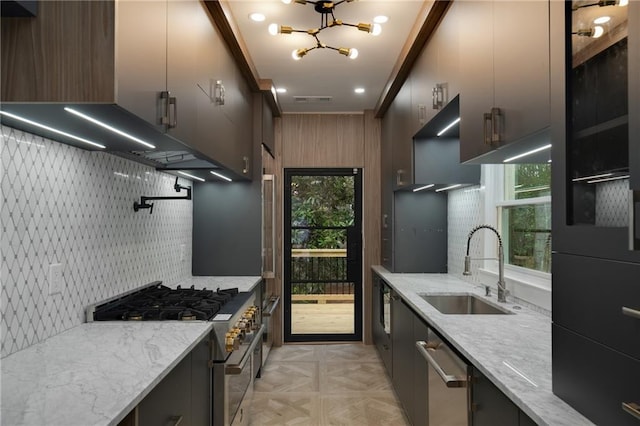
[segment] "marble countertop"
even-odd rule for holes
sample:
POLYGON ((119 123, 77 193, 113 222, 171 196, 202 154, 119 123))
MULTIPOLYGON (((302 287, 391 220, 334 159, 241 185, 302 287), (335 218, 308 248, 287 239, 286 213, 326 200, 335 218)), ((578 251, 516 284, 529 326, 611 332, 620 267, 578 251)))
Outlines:
POLYGON ((61 426, 116 425, 211 331, 213 324, 209 322, 150 321, 146 322, 98 322, 82 324, 2 359, 1 363, 2 387, 0 402, 0 421, 2 425, 21 426, 37 426, 44 425, 61 426))
POLYGON ((218 288, 224 289, 237 287, 239 291, 243 292, 252 290, 261 282, 262 278, 258 276, 193 276, 175 284, 180 285, 184 288, 189 287, 193 285, 196 289, 205 287, 212 290, 216 290, 218 288))
POLYGON ((500 305, 515 313, 515 315, 444 315, 418 295, 422 293, 473 293, 498 305, 494 290, 492 297, 486 298, 482 287, 472 285, 452 275, 444 274, 403 274, 391 273, 381 266, 374 266, 373 271, 382 278, 421 316, 503 392, 523 411, 540 425, 568 426, 591 425, 590 421, 552 393, 551 360, 551 320, 546 316, 510 302, 500 305))

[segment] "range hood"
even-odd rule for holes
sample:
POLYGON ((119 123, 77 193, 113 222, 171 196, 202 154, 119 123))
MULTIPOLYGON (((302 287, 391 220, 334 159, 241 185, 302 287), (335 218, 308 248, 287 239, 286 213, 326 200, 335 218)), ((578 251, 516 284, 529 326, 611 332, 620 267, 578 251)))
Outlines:
POLYGON ((55 103, 1 103, 0 110, 11 115, 0 114, 0 122, 4 125, 22 130, 85 150, 106 152, 138 162, 162 171, 172 172, 178 170, 187 171, 212 181, 219 180, 208 171, 221 171, 230 177, 247 179, 227 170, 213 159, 208 157, 166 134, 160 132, 140 118, 118 106, 113 104, 55 103), (99 120, 119 130, 156 147, 151 148, 77 117, 65 110, 65 107, 74 109, 99 120), (94 142, 106 148, 101 148, 82 141, 94 142), (11 116, 20 117, 31 122, 18 119, 11 116))

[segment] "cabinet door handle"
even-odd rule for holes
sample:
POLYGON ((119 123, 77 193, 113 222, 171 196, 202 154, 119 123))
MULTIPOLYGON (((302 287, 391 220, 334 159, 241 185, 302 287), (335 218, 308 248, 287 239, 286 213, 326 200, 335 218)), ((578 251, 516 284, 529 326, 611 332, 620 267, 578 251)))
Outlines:
POLYGON ((623 410, 637 419, 640 420, 640 405, 636 403, 631 402, 627 403, 623 402, 622 404, 622 408, 623 410))
POLYGON ((501 144, 500 135, 500 124, 499 120, 502 116, 500 108, 495 108, 495 107, 491 109, 491 144, 501 144))
POLYGON ((491 127, 492 123, 492 117, 491 113, 484 113, 483 126, 483 133, 484 143, 487 145, 491 145, 491 133, 489 128, 491 127))
POLYGON ((168 117, 168 126, 169 128, 173 128, 177 127, 177 98, 175 97, 171 97, 171 95, 168 99, 168 105, 167 109, 168 117), (171 106, 173 106, 173 120, 172 117, 171 110, 171 106))
POLYGON ((161 117, 160 118, 160 124, 165 125, 169 125, 170 123, 169 113, 170 105, 170 92, 166 91, 161 91, 160 93, 160 97, 163 101, 164 111, 161 117))
POLYGON ((640 205, 640 190, 629 190, 629 222, 628 226, 629 236, 629 250, 635 251, 636 250, 640 250, 640 214, 638 214, 637 210, 640 205))
POLYGON ((173 426, 179 426, 183 420, 183 416, 181 415, 177 416, 171 416, 170 420, 174 422, 173 426))
POLYGON ((270 300, 269 304, 262 314, 263 317, 268 317, 272 316, 280 301, 280 297, 279 296, 275 296, 270 299, 270 300))
POLYGON ((388 228, 388 216, 387 214, 383 214, 382 223, 382 225, 384 229, 388 228))
POLYGON ((221 80, 217 80, 215 86, 216 92, 215 96, 215 100, 217 105, 224 105, 225 103, 225 91, 224 86, 221 80))
POLYGON ((404 172, 402 169, 398 169, 396 173, 396 185, 398 186, 402 186, 403 184, 403 179, 402 179, 404 172))
POLYGON ((627 316, 640 320, 640 311, 630 308, 622 306, 622 313, 627 316))

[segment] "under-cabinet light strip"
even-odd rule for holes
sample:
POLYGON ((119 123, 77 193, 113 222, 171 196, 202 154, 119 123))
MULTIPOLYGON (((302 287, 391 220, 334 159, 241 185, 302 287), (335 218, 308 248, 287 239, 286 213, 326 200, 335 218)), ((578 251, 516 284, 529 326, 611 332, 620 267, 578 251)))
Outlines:
POLYGON ((552 144, 548 144, 548 145, 543 146, 524 153, 508 158, 502 161, 505 163, 524 157, 544 150, 551 148, 552 144))
POLYGON ((129 134, 107 124, 101 121, 80 112, 69 107, 64 107, 64 110, 92 123, 104 128, 112 132, 152 149, 156 148, 155 146, 129 134))
POLYGON ((45 125, 5 111, 0 111, 0 115, 1 114, 6 116, 37 127, 72 139, 103 149, 106 149, 106 146, 74 135, 51 127, 45 125))
POLYGON ((229 182, 230 182, 232 181, 233 180, 219 173, 212 171, 210 171, 210 173, 229 182))
POLYGON ((438 137, 442 135, 443 134, 460 121, 460 117, 458 117, 452 122, 439 132, 437 134, 438 137))
POLYGON ((177 172, 182 175, 198 181, 205 182, 205 179, 180 171, 177 172))
POLYGON ((605 174, 601 174, 588 176, 577 178, 572 179, 573 182, 577 182, 587 180, 591 180, 595 179, 608 177, 613 175, 613 173, 603 173, 605 174))
POLYGON ((598 183, 610 181, 626 179, 630 178, 630 175, 623 175, 621 176, 617 176, 608 178, 592 180, 587 181, 587 183, 591 184, 594 183, 598 183))
POLYGON ((463 184, 457 184, 449 186, 443 188, 437 189, 434 191, 437 192, 446 191, 452 189, 460 187, 463 184))
POLYGON ((430 188, 434 186, 434 184, 431 184, 423 186, 413 189, 413 192, 416 192, 424 190, 430 188))

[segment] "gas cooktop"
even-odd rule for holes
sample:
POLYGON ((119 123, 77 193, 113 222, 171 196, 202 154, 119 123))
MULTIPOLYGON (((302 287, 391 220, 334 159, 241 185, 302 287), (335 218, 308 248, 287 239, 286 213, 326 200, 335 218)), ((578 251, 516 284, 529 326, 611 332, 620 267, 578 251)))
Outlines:
POLYGON ((212 290, 178 287, 174 289, 162 285, 161 281, 157 281, 141 289, 120 296, 91 307, 87 310, 87 321, 104 321, 123 320, 127 321, 160 320, 212 320, 217 314, 232 313, 236 310, 233 305, 243 302, 235 299, 243 299, 237 288, 212 290))

